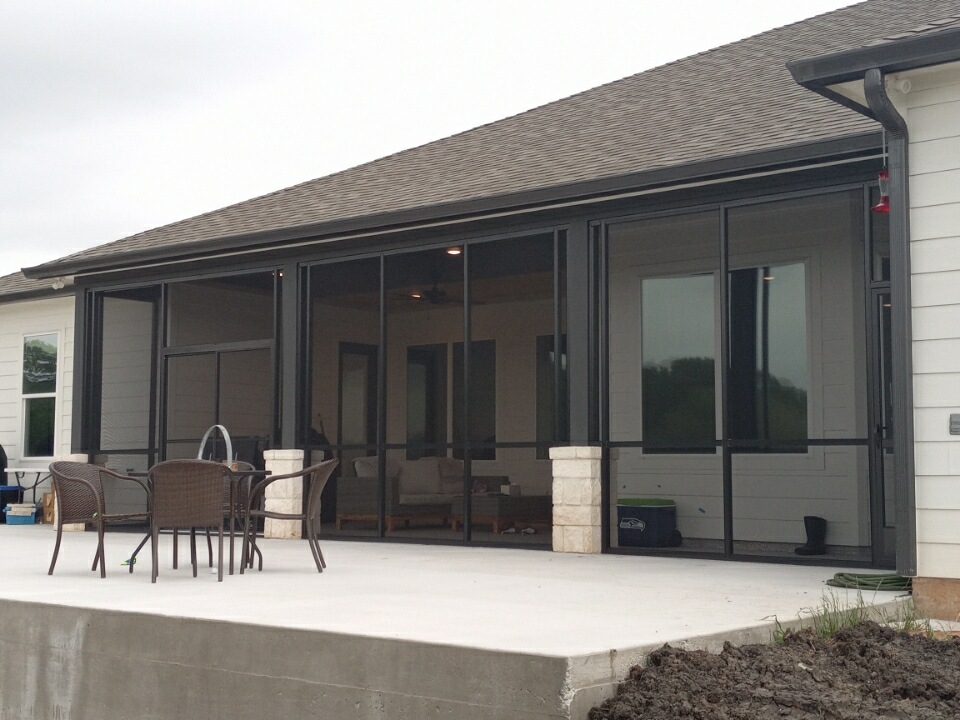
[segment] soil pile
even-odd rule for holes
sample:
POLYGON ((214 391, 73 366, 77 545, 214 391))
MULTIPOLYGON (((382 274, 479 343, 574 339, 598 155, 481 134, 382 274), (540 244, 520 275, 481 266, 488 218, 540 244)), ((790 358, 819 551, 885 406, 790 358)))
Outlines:
POLYGON ((850 629, 840 631, 828 639, 821 639, 808 630, 788 634, 783 645, 726 645, 720 654, 680 650, 667 646, 650 654, 646 667, 635 666, 616 697, 591 710, 590 720, 735 720, 813 718, 876 720, 960 719, 960 639, 937 640, 921 635, 905 633, 865 621, 850 629))

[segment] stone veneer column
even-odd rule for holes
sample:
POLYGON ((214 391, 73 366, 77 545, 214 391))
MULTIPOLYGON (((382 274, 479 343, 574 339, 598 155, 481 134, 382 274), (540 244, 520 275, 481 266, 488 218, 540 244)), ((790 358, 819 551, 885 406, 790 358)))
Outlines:
MULTIPOLYGON (((298 477, 278 481, 270 484, 265 491, 265 508, 276 512, 289 513, 298 513, 302 511, 303 494, 303 479, 298 477)), ((264 451, 265 468, 275 476, 300 471, 303 467, 304 451, 297 449, 279 449, 264 451)), ((301 538, 301 520, 278 520, 266 518, 264 524, 264 538, 297 539, 301 538)))
POLYGON ((601 494, 600 489, 601 447, 556 447, 550 449, 553 471, 553 551, 560 552, 599 554, 601 550, 601 494))

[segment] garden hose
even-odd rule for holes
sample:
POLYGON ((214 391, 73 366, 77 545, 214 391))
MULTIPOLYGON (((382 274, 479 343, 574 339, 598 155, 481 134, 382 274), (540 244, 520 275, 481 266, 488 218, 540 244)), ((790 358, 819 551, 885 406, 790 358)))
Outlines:
POLYGON ((834 587, 867 590, 909 591, 911 587, 911 578, 892 574, 857 573, 837 573, 830 579, 826 581, 827 585, 834 587))

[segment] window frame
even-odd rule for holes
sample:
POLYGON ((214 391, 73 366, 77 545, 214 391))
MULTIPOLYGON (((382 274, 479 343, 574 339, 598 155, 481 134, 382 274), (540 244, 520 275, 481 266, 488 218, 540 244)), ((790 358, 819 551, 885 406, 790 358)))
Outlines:
POLYGON ((58 424, 59 395, 61 387, 62 331, 58 329, 48 331, 25 333, 21 336, 19 372, 20 406, 20 448, 21 456, 24 460, 33 459, 51 459, 57 455, 57 434, 58 424), (56 369, 54 375, 54 390, 50 392, 25 393, 23 383, 25 368, 27 341, 43 337, 55 336, 56 360, 56 369), (33 455, 28 452, 29 419, 30 415, 28 408, 31 400, 53 398, 53 413, 51 431, 51 455, 33 455))

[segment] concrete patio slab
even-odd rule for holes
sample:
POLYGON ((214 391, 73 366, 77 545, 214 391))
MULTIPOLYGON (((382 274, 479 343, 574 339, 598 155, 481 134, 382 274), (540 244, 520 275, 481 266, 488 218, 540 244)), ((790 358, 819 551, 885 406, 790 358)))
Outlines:
MULTIPOLYGON (((767 641, 775 617, 787 622, 820 603, 828 590, 842 603, 856 604, 857 593, 827 588, 823 582, 840 569, 673 558, 568 555, 525 550, 328 541, 322 545, 329 568, 317 574, 306 542, 263 540, 264 571, 226 576, 222 584, 203 567, 197 579, 183 563, 186 545, 181 538, 181 568, 172 570, 169 535, 161 539, 161 577, 151 585, 148 553, 130 575, 121 564, 140 537, 116 531, 107 535, 107 579, 89 571, 97 538, 91 533, 65 534, 55 575, 45 575, 55 536, 50 526, 0 526, 0 717, 120 718, 125 717, 321 717, 582 718, 592 704, 609 695, 630 666, 664 642, 715 649, 725 641, 767 641), (187 709, 181 691, 201 707, 187 709)), ((861 599, 869 605, 894 601, 890 593, 867 593, 861 599)))

